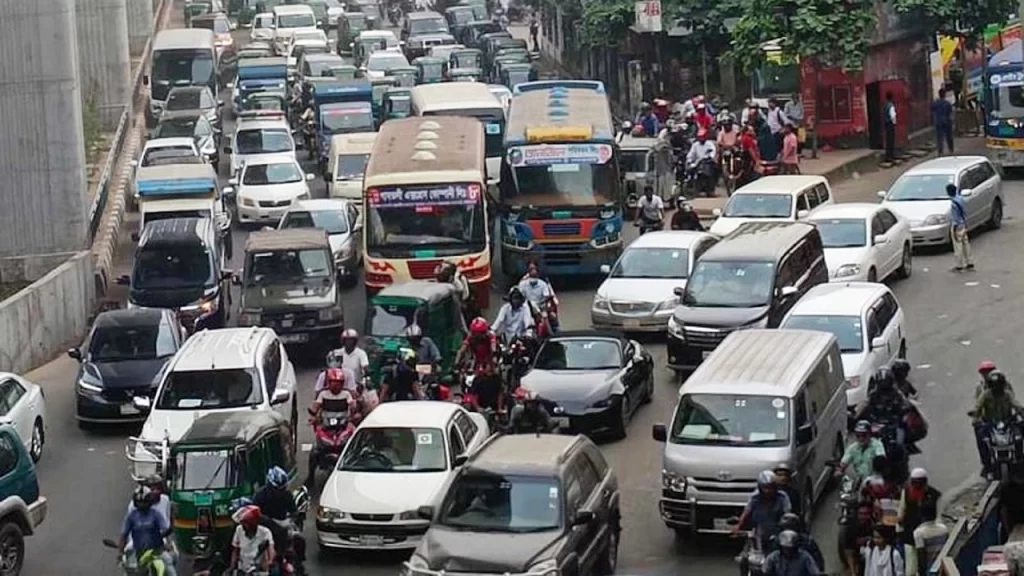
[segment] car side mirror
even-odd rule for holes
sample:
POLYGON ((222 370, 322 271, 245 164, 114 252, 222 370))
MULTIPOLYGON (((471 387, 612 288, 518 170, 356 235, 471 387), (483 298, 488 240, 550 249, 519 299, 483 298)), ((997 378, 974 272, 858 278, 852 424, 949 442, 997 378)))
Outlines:
POLYGON ((809 215, 809 211, 807 210, 801 210, 797 211, 797 218, 800 219, 804 219, 809 215))
POLYGON ((458 467, 462 466, 468 462, 468 454, 463 453, 456 456, 454 460, 454 467, 458 467))
POLYGON ((969 197, 973 195, 973 189, 965 189, 961 190, 960 195, 965 197, 969 197))
POLYGON ((722 216, 723 212, 720 208, 714 208, 712 211, 712 215, 717 218, 722 216))
POLYGON ((67 355, 71 358, 78 361, 82 361, 83 357, 81 350, 78 348, 71 348, 67 351, 67 355))
POLYGON ((673 294, 681 299, 684 293, 684 288, 680 287, 675 287, 673 290, 673 294))
POLYGON ((237 274, 233 274, 231 277, 231 283, 236 286, 240 286, 242 285, 242 281, 241 277, 237 274))
POLYGON ((878 234, 880 235, 875 235, 873 239, 873 243, 876 245, 882 245, 887 243, 888 242, 888 238, 884 235, 882 234, 878 234))
POLYGON ((796 438, 796 442, 798 446, 803 446, 813 442, 813 426, 810 422, 802 425, 797 429, 796 438))
POLYGON ((149 397, 141 396, 134 396, 132 401, 133 406, 141 412, 148 412, 151 408, 151 401, 149 397))
POLYGON ((239 183, 239 178, 237 177, 233 177, 228 179, 228 182, 229 186, 237 186, 239 183))
POLYGON ((876 350, 881 349, 886 347, 886 340, 882 337, 876 337, 871 340, 871 349, 876 350))
POLYGON ((588 510, 578 510, 573 518, 572 524, 575 526, 587 525, 595 521, 596 518, 593 512, 588 510))
POLYGON ((794 296, 798 294, 798 288, 791 286, 786 286, 780 289, 780 296, 783 298, 789 298, 794 296))
POLYGON ((284 389, 275 389, 271 401, 271 405, 274 406, 286 403, 291 399, 292 395, 291 391, 284 389))
POLYGON ((611 269, 610 265, 606 264, 602 264, 600 267, 600 273, 605 275, 610 274, 611 269))
POLYGON ((431 521, 434 515, 434 508, 431 506, 419 506, 416 511, 417 515, 420 519, 431 521))
POLYGON ((667 427, 663 424, 654 424, 652 427, 652 436, 655 441, 663 443, 667 441, 667 427))
POLYGON ((883 190, 880 190, 876 193, 879 198, 883 200, 885 199, 887 195, 887 191, 883 190))
POLYGON ((129 275, 125 274, 126 275, 122 275, 117 278, 116 283, 118 285, 126 286, 130 284, 130 279, 129 275))

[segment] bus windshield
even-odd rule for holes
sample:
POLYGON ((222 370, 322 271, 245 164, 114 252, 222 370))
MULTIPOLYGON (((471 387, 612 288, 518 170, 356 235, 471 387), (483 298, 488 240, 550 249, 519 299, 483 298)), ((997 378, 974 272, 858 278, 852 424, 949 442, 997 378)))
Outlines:
POLYGON ((505 130, 505 116, 504 109, 500 107, 493 108, 478 108, 455 110, 442 110, 431 112, 424 112, 423 116, 457 116, 474 118, 484 123, 485 135, 485 155, 489 158, 500 158, 503 153, 503 141, 505 130))
POLYGON ((512 203, 542 206, 584 206, 617 202, 619 181, 616 162, 612 161, 614 152, 613 147, 607 144, 556 144, 538 145, 510 148, 506 160, 512 168, 514 186, 503 186, 503 199, 512 203))
POLYGON ((383 248, 415 249, 434 247, 460 247, 466 245, 472 246, 471 251, 482 251, 486 245, 486 219, 482 185, 475 183, 448 184, 387 188, 371 188, 366 192, 367 214, 366 244, 368 250, 383 248))
POLYGON ((200 85, 209 86, 215 90, 215 73, 216 62, 213 47, 207 48, 164 50, 154 52, 152 60, 152 98, 157 101, 165 101, 169 92, 174 86, 200 85))

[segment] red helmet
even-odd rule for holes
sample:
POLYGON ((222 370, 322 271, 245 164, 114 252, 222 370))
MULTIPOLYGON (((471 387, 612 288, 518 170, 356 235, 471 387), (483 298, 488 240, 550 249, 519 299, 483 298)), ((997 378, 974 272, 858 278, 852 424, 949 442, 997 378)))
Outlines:
POLYGON ((489 326, 487 320, 482 317, 476 317, 471 321, 470 326, 470 332, 475 335, 483 335, 487 334, 489 330, 489 326))
POLYGON ((699 138, 707 138, 708 136, 708 131, 705 129, 700 129, 697 134, 698 139, 699 138))
POLYGON ((994 362, 990 360, 985 360, 980 363, 978 367, 978 372, 983 375, 993 371, 997 368, 994 362))
POLYGON ((515 400, 524 402, 529 399, 530 394, 528 390, 524 387, 520 387, 516 389, 514 394, 515 400))
POLYGON ((345 375, 344 371, 340 368, 329 368, 326 373, 326 380, 328 383, 335 382, 339 382, 343 384, 345 381, 345 375))
POLYGON ((237 513, 238 521, 240 524, 251 527, 260 525, 262 516, 261 509, 257 506, 251 505, 243 508, 237 513))

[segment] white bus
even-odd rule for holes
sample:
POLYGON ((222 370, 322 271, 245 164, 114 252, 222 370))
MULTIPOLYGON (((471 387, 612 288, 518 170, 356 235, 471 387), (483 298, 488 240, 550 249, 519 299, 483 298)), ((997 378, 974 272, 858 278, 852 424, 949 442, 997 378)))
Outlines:
POLYGON ((149 112, 151 121, 157 119, 165 107, 168 94, 174 86, 208 86, 216 97, 218 90, 216 37, 213 31, 206 29, 190 28, 161 30, 156 36, 152 45, 152 61, 150 75, 144 77, 144 81, 149 87, 149 112))
POLYGON ((485 135, 485 150, 487 169, 488 185, 498 184, 500 178, 506 117, 504 108, 486 84, 475 82, 447 82, 443 83, 420 85, 413 88, 411 92, 411 104, 412 114, 416 116, 460 116, 476 118, 484 125, 485 135))

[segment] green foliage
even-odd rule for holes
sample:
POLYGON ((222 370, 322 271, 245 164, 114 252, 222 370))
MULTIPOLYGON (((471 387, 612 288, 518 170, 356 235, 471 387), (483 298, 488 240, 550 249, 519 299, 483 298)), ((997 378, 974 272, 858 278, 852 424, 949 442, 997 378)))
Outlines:
POLYGON ((102 131, 100 115, 97 101, 94 90, 86 90, 83 95, 82 116, 84 139, 84 145, 87 162, 89 157, 94 146, 98 143, 102 136, 102 131))
POLYGON ((1013 0, 894 0, 894 7, 899 14, 921 24, 928 31, 952 36, 963 35, 973 44, 982 39, 984 30, 988 25, 1005 23, 1011 13, 1017 11, 1017 2, 1013 0))
POLYGON ((582 42, 589 46, 617 46, 627 37, 629 27, 634 21, 634 10, 635 2, 631 0, 589 0, 583 9, 582 20, 580 29, 582 42))
POLYGON ((873 0, 739 0, 740 20, 732 31, 731 47, 726 55, 748 72, 758 67, 766 59, 762 47, 766 42, 777 41, 785 60, 814 58, 826 66, 838 66, 848 70, 861 70, 870 42, 871 33, 878 26, 873 0))

